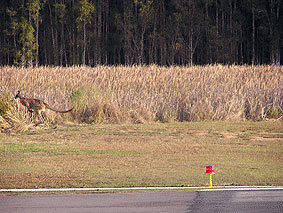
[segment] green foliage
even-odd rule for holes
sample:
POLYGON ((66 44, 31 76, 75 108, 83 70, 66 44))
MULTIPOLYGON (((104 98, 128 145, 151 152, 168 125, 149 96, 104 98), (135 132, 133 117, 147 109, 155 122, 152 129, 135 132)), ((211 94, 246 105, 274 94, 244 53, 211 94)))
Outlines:
POLYGON ((140 13, 142 17, 144 22, 147 23, 152 20, 153 20, 154 16, 153 0, 148 0, 148 1, 144 3, 143 1, 139 1, 138 3, 141 7, 140 8, 140 13))
POLYGON ((20 66, 32 66, 35 56, 39 46, 36 40, 34 26, 38 26, 39 19, 40 15, 41 4, 40 0, 30 0, 21 3, 23 4, 17 5, 17 8, 6 8, 6 11, 9 17, 9 26, 5 29, 4 33, 9 36, 13 36, 13 40, 14 64, 20 66), (28 11, 28 13, 25 12, 28 11))
POLYGON ((93 97, 93 92, 90 87, 91 86, 85 85, 73 91, 70 97, 72 104, 78 108, 84 108, 86 107, 89 100, 89 99, 93 97))
POLYGON ((0 93, 0 128, 8 129, 12 128, 15 130, 24 129, 24 124, 21 119, 17 114, 16 109, 15 111, 15 106, 11 100, 10 96, 6 93, 2 93, 1 95, 0 93))
POLYGON ((108 123, 108 122, 112 123, 116 123, 120 122, 124 119, 123 114, 116 106, 115 104, 111 103, 110 99, 108 94, 102 94, 101 90, 94 84, 92 85, 85 85, 73 91, 70 97, 72 103, 75 109, 74 108, 75 115, 74 119, 81 123, 99 123, 103 122, 108 123))
POLYGON ((10 109, 10 99, 8 95, 6 94, 1 94, 0 97, 0 116, 5 116, 10 109))
POLYGON ((71 101, 73 105, 84 105, 85 99, 84 101, 85 97, 85 93, 86 91, 84 87, 80 88, 76 90, 73 91, 70 97, 71 101))
POLYGON ((36 39, 34 33, 35 31, 32 25, 23 17, 20 23, 19 24, 20 35, 19 36, 19 41, 21 45, 21 49, 19 49, 16 53, 16 59, 14 63, 17 65, 26 66, 32 66, 32 62, 35 56, 35 51, 38 47, 36 43, 36 39))
POLYGON ((91 23, 91 16, 93 13, 95 9, 93 4, 87 0, 81 0, 78 5, 79 15, 76 20, 77 24, 79 29, 82 25, 85 25, 91 23))
POLYGON ((7 27, 4 31, 5 34, 8 35, 15 35, 18 29, 18 27, 19 23, 18 23, 16 15, 17 15, 17 11, 12 9, 7 8, 6 11, 9 17, 10 21, 9 25, 7 27))
POLYGON ((77 118, 74 118, 80 122, 87 123, 91 123, 96 121, 97 120, 96 116, 97 108, 94 104, 93 106, 93 102, 95 102, 95 89, 94 89, 88 85, 85 85, 73 91, 70 97, 72 103, 75 109, 76 117, 77 118))
POLYGON ((27 8, 30 13, 31 17, 35 20, 39 17, 40 13, 39 13, 41 8, 40 5, 40 0, 29 0, 27 3, 27 8))

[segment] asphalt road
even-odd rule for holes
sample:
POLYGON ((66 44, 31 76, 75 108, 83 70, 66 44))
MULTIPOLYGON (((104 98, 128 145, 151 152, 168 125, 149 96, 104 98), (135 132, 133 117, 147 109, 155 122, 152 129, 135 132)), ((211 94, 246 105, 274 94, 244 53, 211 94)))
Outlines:
POLYGON ((152 213, 157 212, 164 213, 168 212, 172 213, 193 212, 207 212, 211 213, 226 212, 262 212, 266 213, 273 212, 283 212, 283 190, 261 190, 259 191, 210 191, 206 192, 202 191, 194 192, 185 191, 167 192, 113 193, 81 194, 63 194, 19 195, 15 196, 9 195, 0 196, 0 212, 19 212, 23 213, 27 212, 31 213, 54 212, 89 212, 110 213, 129 212, 133 213, 148 212, 152 213))

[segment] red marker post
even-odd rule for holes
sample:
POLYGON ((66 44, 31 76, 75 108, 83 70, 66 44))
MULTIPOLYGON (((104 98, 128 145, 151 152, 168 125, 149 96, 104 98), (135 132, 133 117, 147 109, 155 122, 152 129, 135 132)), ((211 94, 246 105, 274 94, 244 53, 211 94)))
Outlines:
POLYGON ((206 168, 206 173, 209 174, 209 187, 212 187, 212 174, 215 174, 214 167, 214 165, 207 165, 206 168))

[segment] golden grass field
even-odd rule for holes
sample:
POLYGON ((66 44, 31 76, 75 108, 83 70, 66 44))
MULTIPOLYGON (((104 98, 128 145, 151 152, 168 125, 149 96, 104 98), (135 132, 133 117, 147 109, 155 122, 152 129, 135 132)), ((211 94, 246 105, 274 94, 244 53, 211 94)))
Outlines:
POLYGON ((283 157, 282 151, 283 125, 282 119, 283 97, 283 66, 227 66, 219 65, 184 67, 173 66, 169 67, 152 66, 98 66, 93 68, 80 66, 66 67, 46 67, 32 68, 0 67, 0 188, 79 187, 165 186, 206 186, 208 178, 204 169, 206 164, 214 164, 216 169, 213 181, 215 185, 283 185, 282 173, 283 157), (19 89, 25 96, 40 99, 61 110, 75 107, 71 113, 63 114, 47 111, 44 124, 35 125, 36 121, 14 97, 19 89))
POLYGON ((157 121, 165 122, 184 121, 243 121, 247 120, 258 121, 269 119, 281 119, 283 114, 283 66, 273 66, 269 65, 259 66, 231 66, 215 65, 184 67, 176 66, 166 67, 152 66, 98 66, 93 68, 80 66, 66 67, 47 67, 31 68, 1 67, 0 74, 0 126, 5 128, 28 129, 31 122, 24 108, 20 105, 13 98, 19 89, 27 97, 38 98, 59 109, 66 109, 74 106, 73 112, 63 116, 58 113, 48 112, 45 125, 52 125, 59 123, 143 123, 157 121))

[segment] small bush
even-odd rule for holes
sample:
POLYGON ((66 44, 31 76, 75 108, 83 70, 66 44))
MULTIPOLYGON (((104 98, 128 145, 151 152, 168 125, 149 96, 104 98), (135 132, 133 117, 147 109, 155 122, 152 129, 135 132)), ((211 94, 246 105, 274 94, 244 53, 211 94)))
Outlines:
POLYGON ((0 128, 8 129, 12 129, 16 131, 22 131, 28 129, 27 124, 22 117, 18 112, 17 107, 15 103, 11 97, 6 93, 2 93, 1 95, 0 93, 0 128))

